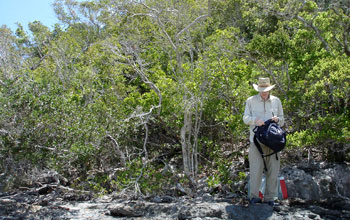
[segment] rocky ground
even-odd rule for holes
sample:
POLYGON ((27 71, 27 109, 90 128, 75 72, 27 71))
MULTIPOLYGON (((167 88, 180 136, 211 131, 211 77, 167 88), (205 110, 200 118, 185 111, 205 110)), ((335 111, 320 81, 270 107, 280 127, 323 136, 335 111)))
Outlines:
POLYGON ((39 219, 46 219, 50 220, 59 219, 75 219, 79 220, 94 219, 111 219, 136 220, 157 219, 161 220, 172 219, 182 220, 189 219, 198 220, 241 219, 250 220, 267 219, 271 220, 278 219, 350 219, 350 203, 349 194, 347 190, 350 185, 350 171, 347 165, 330 165, 318 164, 314 167, 296 166, 283 169, 281 173, 285 176, 289 195, 289 198, 280 202, 278 206, 272 207, 266 204, 248 205, 245 198, 233 193, 203 193, 195 197, 183 196, 179 197, 163 196, 134 200, 108 195, 96 198, 85 192, 79 192, 51 183, 45 184, 38 188, 28 188, 14 192, 0 193, 0 220, 39 219))
POLYGON ((271 219, 269 220, 279 219, 350 219, 350 210, 337 210, 330 207, 326 208, 321 204, 310 204, 288 200, 283 201, 279 206, 273 207, 266 204, 248 205, 236 198, 227 198, 208 195, 197 198, 190 198, 186 197, 176 198, 166 196, 154 198, 150 200, 134 200, 117 199, 110 196, 106 196, 97 199, 79 198, 72 195, 64 197, 59 196, 57 191, 53 191, 49 194, 45 195, 36 195, 32 193, 24 192, 13 195, 8 195, 2 194, 0 200, 0 220, 41 219, 77 219, 81 220, 90 219, 112 219, 135 220, 158 219, 160 220, 173 219, 183 220, 188 219, 204 220, 235 219, 239 220, 246 219, 271 219), (78 201, 83 199, 88 201, 78 201), (69 201, 73 199, 77 201, 69 201))

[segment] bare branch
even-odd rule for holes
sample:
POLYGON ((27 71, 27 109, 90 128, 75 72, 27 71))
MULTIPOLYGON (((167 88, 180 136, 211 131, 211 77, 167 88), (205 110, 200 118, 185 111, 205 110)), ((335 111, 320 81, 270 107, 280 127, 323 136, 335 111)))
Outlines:
POLYGON ((332 54, 331 50, 327 42, 322 36, 320 30, 311 22, 307 22, 305 19, 298 15, 294 16, 300 21, 303 22, 306 27, 310 27, 315 33, 318 39, 321 41, 324 48, 328 52, 332 54))
MULTIPOLYGON (((127 62, 124 64, 131 66, 144 83, 150 86, 151 89, 158 95, 159 101, 157 106, 152 106, 149 111, 138 114, 133 113, 131 116, 123 121, 128 121, 133 118, 139 118, 143 120, 143 124, 145 129, 145 137, 143 147, 144 153, 147 162, 148 159, 148 154, 146 146, 147 145, 149 132, 148 127, 148 123, 151 116, 154 110, 154 109, 158 109, 158 114, 160 114, 161 107, 162 101, 162 97, 161 92, 155 84, 149 80, 146 74, 147 70, 145 68, 146 65, 140 57, 133 47, 126 43, 120 43, 125 49, 123 54, 119 48, 115 46, 109 46, 113 53, 127 62)), ((134 186, 137 188, 137 181, 134 186)))
MULTIPOLYGON (((57 149, 55 148, 38 145, 33 146, 36 148, 44 149, 52 151, 57 151, 57 149)), ((70 152, 68 150, 62 149, 63 152, 70 152)))
POLYGON ((182 33, 186 31, 192 26, 202 19, 208 17, 208 14, 204 14, 206 15, 202 15, 193 20, 193 22, 186 26, 186 27, 176 34, 176 38, 180 38, 179 37, 182 33))
POLYGON ((145 112, 138 114, 133 114, 129 117, 124 120, 126 122, 133 118, 142 118, 150 115, 154 109, 155 108, 159 107, 157 106, 152 106, 149 111, 150 112, 145 112))
POLYGON ((151 114, 154 109, 154 108, 158 108, 158 114, 160 114, 162 99, 161 91, 159 89, 154 83, 150 81, 146 75, 145 65, 143 61, 135 51, 128 45, 124 43, 125 44, 122 44, 126 50, 125 51, 129 54, 123 55, 122 53, 118 47, 110 45, 108 45, 114 54, 126 61, 126 63, 124 64, 131 66, 144 83, 150 86, 152 90, 156 93, 159 99, 158 104, 157 106, 152 106, 152 107, 148 113, 144 113, 134 116, 130 117, 125 120, 129 120, 133 117, 143 117, 148 115, 151 114), (131 58, 127 56, 130 55, 136 59, 131 59, 131 58))
POLYGON ((29 68, 32 70, 34 70, 38 68, 43 60, 49 55, 47 54, 43 55, 45 56, 41 56, 40 60, 37 62, 39 63, 37 63, 31 67, 29 68))
POLYGON ((157 10, 158 9, 152 8, 148 6, 144 3, 142 2, 138 2, 138 3, 148 9, 148 10, 156 12, 157 14, 161 13, 157 10))
POLYGON ((111 135, 107 135, 106 138, 110 140, 117 153, 120 157, 122 164, 125 168, 126 165, 126 162, 124 153, 122 152, 118 143, 111 135))
POLYGON ((177 46, 176 46, 171 38, 165 29, 165 27, 163 23, 161 21, 158 15, 157 20, 157 21, 161 28, 161 30, 165 35, 167 38, 172 47, 175 51, 177 50, 177 46))
POLYGON ((138 16, 148 16, 154 18, 155 18, 157 17, 153 14, 149 13, 135 13, 137 14, 133 14, 128 17, 132 17, 131 18, 138 16))

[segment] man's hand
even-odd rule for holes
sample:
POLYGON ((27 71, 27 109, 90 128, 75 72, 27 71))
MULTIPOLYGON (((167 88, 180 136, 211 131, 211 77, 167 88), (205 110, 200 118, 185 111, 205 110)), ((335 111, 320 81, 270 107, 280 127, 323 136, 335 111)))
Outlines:
POLYGON ((259 119, 257 120, 255 121, 257 122, 255 122, 257 126, 261 126, 264 125, 264 121, 263 121, 259 119))
POLYGON ((277 123, 278 123, 279 119, 277 116, 273 116, 271 119, 277 123))

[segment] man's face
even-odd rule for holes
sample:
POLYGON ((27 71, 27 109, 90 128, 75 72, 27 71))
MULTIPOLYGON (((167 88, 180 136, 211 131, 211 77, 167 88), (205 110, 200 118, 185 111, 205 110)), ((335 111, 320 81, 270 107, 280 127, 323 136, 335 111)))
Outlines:
POLYGON ((265 92, 260 92, 260 96, 261 96, 263 100, 267 100, 269 96, 269 91, 265 92))

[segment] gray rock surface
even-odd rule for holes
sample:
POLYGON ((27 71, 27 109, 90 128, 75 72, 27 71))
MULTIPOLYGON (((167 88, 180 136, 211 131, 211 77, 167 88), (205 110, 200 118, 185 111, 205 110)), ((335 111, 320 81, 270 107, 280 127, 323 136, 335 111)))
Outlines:
MULTIPOLYGON (((158 196, 141 200, 128 200, 114 197, 110 195, 98 198, 93 198, 89 195, 77 194, 64 187, 49 184, 33 189, 10 193, 0 193, 0 220, 39 219, 56 220, 68 219, 83 220, 87 219, 96 220, 100 219, 109 220, 115 219, 126 220, 165 220, 169 219, 180 220, 219 220, 223 219, 242 220, 266 220, 325 219, 350 219, 350 201, 349 197, 350 177, 350 169, 345 165, 337 165, 315 164, 311 166, 303 165, 283 168, 282 174, 285 178, 289 195, 289 199, 281 201, 279 205, 275 207, 264 204, 248 205, 246 197, 235 192, 217 193, 207 193, 211 190, 202 190, 207 187, 203 180, 198 190, 202 192, 194 197, 185 196, 175 197, 170 195, 158 196)), ((242 181, 240 188, 244 188, 246 182, 242 181)))

